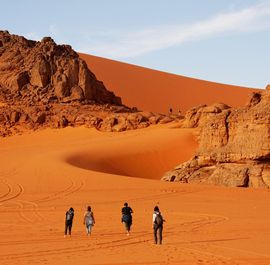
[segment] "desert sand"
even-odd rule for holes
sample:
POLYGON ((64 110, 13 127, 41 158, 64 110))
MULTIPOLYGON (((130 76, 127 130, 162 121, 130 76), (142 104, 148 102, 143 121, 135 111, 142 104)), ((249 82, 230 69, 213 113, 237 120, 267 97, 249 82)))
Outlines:
POLYGON ((162 264, 270 264, 270 251, 269 212, 270 198, 268 190, 215 187, 163 182, 158 180, 163 173, 177 164, 187 160, 193 155, 197 146, 196 139, 197 132, 193 129, 177 129, 173 124, 148 127, 144 129, 119 133, 106 133, 84 128, 47 129, 32 133, 2 138, 0 144, 0 159, 1 163, 0 174, 0 240, 1 250, 0 255, 1 265, 22 264, 51 264, 55 265, 70 264, 117 264, 121 265, 162 264), (158 204, 165 218, 163 245, 154 245, 151 225, 153 207, 158 204), (120 211, 126 200, 134 210, 134 221, 130 237, 126 236, 124 229, 120 221, 121 217, 120 211), (91 205, 96 218, 96 224, 90 237, 86 236, 83 223, 83 214, 87 205, 91 205), (75 213, 72 238, 63 238, 65 212, 71 206, 75 209, 75 213))
MULTIPOLYGON (((74 67, 77 57, 69 46, 57 46, 51 38, 43 38, 40 43, 30 42, 19 36, 12 36, 6 31, 1 32, 6 54, 1 57, 8 68, 3 73, 1 87, 11 88, 3 91, 0 106, 7 106, 8 112, 2 107, 2 123, 7 131, 22 118, 23 122, 28 120, 32 127, 22 126, 22 130, 15 130, 15 135, 0 139, 0 265, 29 264, 71 265, 92 264, 96 265, 197 264, 270 264, 269 189, 252 189, 234 188, 166 182, 159 180, 165 172, 193 157, 198 146, 198 129, 179 128, 179 123, 160 124, 142 129, 119 132, 104 132, 84 127, 87 123, 78 123, 76 128, 70 126, 63 129, 50 129, 42 125, 51 114, 41 110, 36 104, 42 100, 45 111, 52 95, 57 91, 58 104, 71 93, 72 100, 95 100, 101 104, 120 103, 120 99, 108 92, 105 88, 89 71, 83 62, 74 67), (153 245, 152 216, 154 205, 159 206, 165 219, 163 245, 153 245), (127 236, 121 223, 121 209, 127 201, 134 211, 131 235, 127 236), (88 205, 92 206, 96 221, 92 235, 87 237, 83 223, 83 215, 88 205), (75 209, 72 237, 64 237, 65 212, 71 207, 75 209), (54 51, 61 55, 58 60, 60 82, 44 58, 50 58, 54 51), (35 108, 28 118, 21 109, 29 105, 35 108), (41 52, 44 56, 34 64, 33 58, 41 52), (68 74, 62 76, 63 70, 61 65, 65 65, 68 74), (75 81, 70 86, 65 78, 75 81), (25 95, 15 92, 17 87, 25 95), (14 112, 17 103, 20 109, 14 112), (18 66, 15 70, 9 65, 18 66), (91 98, 94 91, 97 97, 91 98), (31 81, 29 77, 29 68, 31 72, 31 81), (16 47, 21 51, 18 55, 16 47)), ((223 102, 233 106, 243 105, 251 89, 213 83, 169 74, 91 56, 80 55, 87 60, 90 68, 107 87, 123 98, 124 103, 147 111, 167 112, 171 106, 175 112, 180 108, 182 112, 201 103, 223 102)), ((57 114, 56 128, 72 125, 59 110, 57 114)), ((102 112, 102 107, 93 105, 94 111, 102 112)), ((255 103, 260 101, 261 97, 255 94, 255 103)))
POLYGON ((104 58, 80 53, 80 57, 85 60, 89 68, 94 72, 98 79, 103 81, 106 87, 117 95, 121 96, 123 103, 131 107, 137 107, 142 110, 167 113, 171 107, 175 113, 178 113, 179 109, 183 113, 188 109, 201 104, 224 103, 233 107, 243 106, 247 101, 250 94, 257 89, 217 83, 201 80, 154 70, 104 58))

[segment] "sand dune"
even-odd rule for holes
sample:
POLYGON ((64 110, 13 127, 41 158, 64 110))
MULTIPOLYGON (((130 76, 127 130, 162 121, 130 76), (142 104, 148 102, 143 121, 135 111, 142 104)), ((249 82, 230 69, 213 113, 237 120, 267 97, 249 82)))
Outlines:
POLYGON ((163 129, 157 127, 149 130, 147 134, 143 134, 143 131, 139 130, 134 133, 132 139, 130 135, 128 134, 122 137, 120 142, 117 137, 108 143, 107 147, 105 143, 101 149, 100 145, 95 148, 91 147, 89 150, 67 157, 66 161, 72 165, 86 169, 93 170, 106 173, 151 179, 160 179, 164 173, 180 163, 187 161, 194 153, 197 146, 195 138, 190 129, 182 130, 173 129, 164 131, 167 132, 163 134, 163 129), (156 130, 160 131, 158 134, 156 130))
POLYGON ((90 69, 94 72, 98 79, 102 80, 107 88, 112 91, 121 96, 123 103, 131 107, 135 106, 143 110, 165 113, 172 107, 175 113, 180 109, 183 112, 192 107, 202 104, 209 104, 222 102, 234 107, 239 106, 243 106, 246 102, 249 95, 254 89, 222 84, 200 80, 153 70, 133 65, 107 59, 85 54, 80 54, 80 57, 86 61, 90 69))
MULTIPOLYGON (((163 173, 178 164, 188 160, 193 156, 198 145, 196 139, 197 131, 193 129, 180 129, 174 124, 152 126, 144 129, 117 133, 106 133, 82 127, 57 130, 48 129, 0 139, 0 265, 27 264, 73 265, 90 264, 94 265, 197 264, 270 264, 269 245, 270 241, 269 224, 269 212, 270 196, 267 190, 237 189, 164 182, 159 180, 163 173), (166 220, 164 227, 164 241, 162 246, 153 245, 152 216, 153 207, 158 204, 166 220), (120 210, 126 200, 134 210, 134 219, 131 236, 126 236, 121 220, 120 210), (83 215, 87 205, 91 205, 95 215, 96 222, 91 237, 86 236, 83 221, 83 215), (75 217, 72 238, 63 238, 65 211, 72 206, 75 210, 75 217)), ((223 102, 233 106, 243 105, 252 89, 219 84, 170 74, 92 56, 81 54, 91 69, 106 86, 120 96, 125 104, 149 111, 166 112, 171 107, 176 111, 184 111, 189 108, 202 103, 223 102)))
POLYGON ((1 169, 0 174, 0 227, 1 265, 20 264, 117 264, 122 265, 155 264, 270 264, 269 245, 270 241, 268 208, 270 201, 269 192, 265 190, 252 190, 224 188, 167 183, 153 179, 163 170, 175 164, 179 158, 185 160, 194 153, 196 146, 193 135, 195 131, 171 128, 167 125, 120 133, 102 133, 93 129, 77 128, 68 128, 60 130, 45 130, 30 134, 1 139, 0 150, 1 169), (158 203, 167 221, 164 228, 164 244, 160 246, 152 245, 151 217, 153 206, 158 203), (134 222, 131 236, 127 237, 120 221, 120 209, 126 200, 134 210, 134 222), (84 210, 87 204, 92 205, 96 218, 96 224, 91 237, 87 239, 82 222, 84 210), (63 238, 64 220, 65 211, 71 206, 75 207, 75 214, 73 234, 71 238, 63 238), (176 144, 177 149, 173 151, 172 146, 176 144))

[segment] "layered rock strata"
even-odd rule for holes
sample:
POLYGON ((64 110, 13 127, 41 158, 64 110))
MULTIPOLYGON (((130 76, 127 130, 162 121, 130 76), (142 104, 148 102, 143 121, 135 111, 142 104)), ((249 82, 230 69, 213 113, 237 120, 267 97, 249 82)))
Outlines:
POLYGON ((173 170, 166 173, 162 179, 168 181, 178 181, 186 183, 198 183, 213 184, 234 187, 253 187, 270 188, 270 91, 268 86, 266 90, 259 93, 254 93, 245 107, 241 108, 231 108, 222 104, 215 104, 211 106, 200 106, 189 111, 186 115, 182 125, 184 127, 197 127, 200 129, 199 138, 199 147, 194 157, 189 161, 178 166, 173 170))

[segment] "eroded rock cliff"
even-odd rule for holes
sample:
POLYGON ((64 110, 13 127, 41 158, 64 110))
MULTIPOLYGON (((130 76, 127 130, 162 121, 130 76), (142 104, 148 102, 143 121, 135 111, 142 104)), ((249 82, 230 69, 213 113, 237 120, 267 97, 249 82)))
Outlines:
POLYGON ((191 110, 187 113, 183 122, 183 127, 200 127, 199 147, 194 157, 189 161, 176 167, 173 171, 167 172, 162 179, 168 181, 178 181, 188 183, 200 183, 213 184, 236 187, 257 187, 270 188, 270 91, 268 86, 265 91, 254 93, 245 107, 241 108, 231 108, 222 104, 215 104, 211 106, 200 106, 191 110))

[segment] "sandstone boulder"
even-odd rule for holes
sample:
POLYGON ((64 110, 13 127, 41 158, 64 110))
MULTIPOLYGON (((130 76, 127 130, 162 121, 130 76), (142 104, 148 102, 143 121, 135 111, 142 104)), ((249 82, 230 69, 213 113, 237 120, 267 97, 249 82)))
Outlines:
POLYGON ((82 100, 84 97, 83 91, 81 87, 77 85, 76 85, 72 87, 70 93, 71 93, 70 98, 71 96, 71 100, 82 100))
POLYGON ((205 105, 200 105, 191 109, 190 110, 186 112, 186 114, 182 123, 182 127, 187 128, 193 128, 198 127, 202 124, 205 124, 207 119, 210 119, 217 114, 222 112, 225 110, 229 109, 230 107, 225 104, 221 103, 216 103, 209 106, 205 105))
POLYGON ((43 55, 39 55, 36 59, 36 61, 34 65, 32 67, 30 71, 31 78, 30 79, 30 83, 34 86, 41 87, 45 87, 50 83, 51 75, 51 70, 49 62, 45 59, 43 55))

